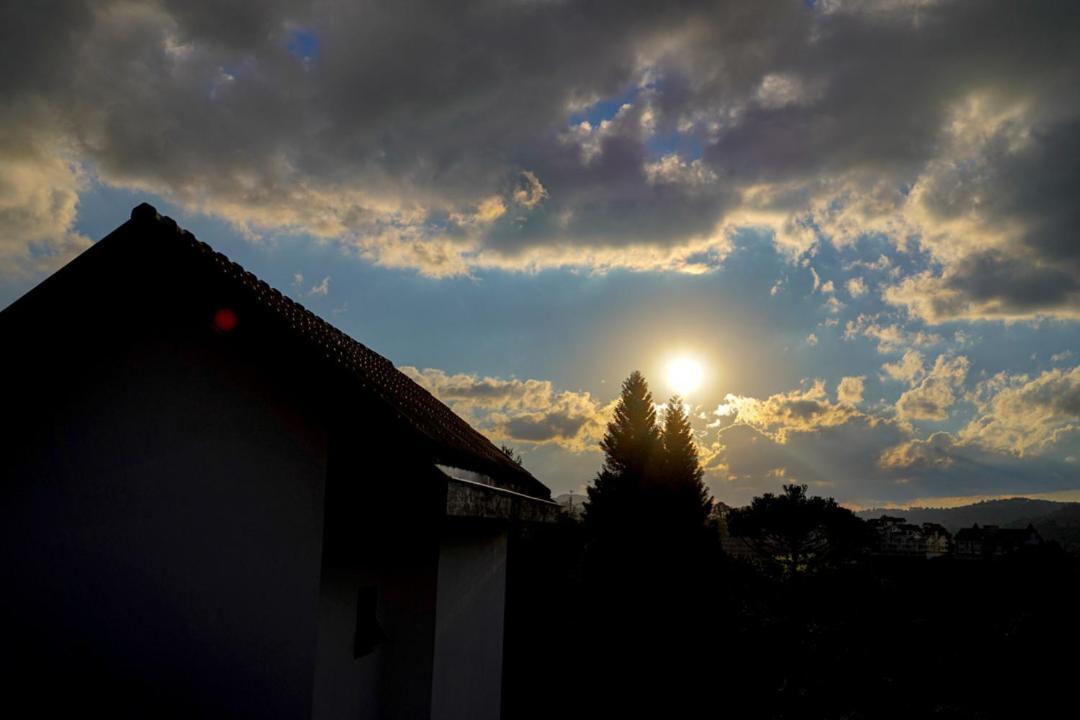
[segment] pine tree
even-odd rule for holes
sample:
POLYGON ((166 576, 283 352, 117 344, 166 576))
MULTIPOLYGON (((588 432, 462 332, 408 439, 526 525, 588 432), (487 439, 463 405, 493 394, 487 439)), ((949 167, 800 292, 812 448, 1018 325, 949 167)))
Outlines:
POLYGON ((669 400, 664 415, 661 440, 662 452, 654 492, 657 513, 661 514, 660 522, 670 531, 691 533, 705 527, 711 507, 712 499, 703 481, 703 473, 689 418, 682 399, 676 395, 669 400))
POLYGON ((623 383, 621 396, 605 436, 600 444, 605 454, 604 464, 593 485, 588 488, 588 499, 585 504, 585 522, 595 534, 610 534, 633 528, 640 522, 642 511, 641 493, 648 476, 658 457, 661 443, 653 400, 644 376, 635 370, 623 383))

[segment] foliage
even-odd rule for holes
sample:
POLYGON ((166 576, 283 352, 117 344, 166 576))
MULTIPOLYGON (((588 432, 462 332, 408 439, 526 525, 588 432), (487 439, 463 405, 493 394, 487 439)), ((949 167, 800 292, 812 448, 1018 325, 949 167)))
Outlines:
POLYGON ((523 459, 521 454, 511 446, 502 443, 499 448, 507 457, 520 466, 523 465, 523 459))
POLYGON ((869 535, 864 522, 848 510, 839 506, 834 499, 807 495, 807 485, 783 485, 784 494, 778 495, 768 493, 754 498, 750 506, 732 510, 727 517, 729 532, 733 535, 745 538, 762 558, 789 576, 815 571, 854 555, 869 543, 869 535))
POLYGON ((712 499, 703 481, 703 473, 690 421, 683 402, 677 395, 669 400, 665 411, 661 437, 662 455, 656 474, 656 486, 651 494, 655 497, 657 513, 668 531, 676 531, 680 529, 699 529, 706 526, 712 504, 712 499))
POLYGON ((642 511, 641 492, 647 476, 653 469, 661 443, 653 400, 644 376, 635 370, 623 383, 620 399, 600 445, 605 454, 604 463, 593 484, 587 490, 588 498, 585 504, 585 523, 595 534, 621 534, 639 525, 642 511))

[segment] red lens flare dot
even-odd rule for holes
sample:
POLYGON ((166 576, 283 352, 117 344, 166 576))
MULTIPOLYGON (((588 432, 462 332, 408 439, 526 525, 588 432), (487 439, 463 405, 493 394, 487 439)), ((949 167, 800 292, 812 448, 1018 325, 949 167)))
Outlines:
POLYGON ((235 329, 238 321, 237 315, 232 309, 226 308, 221 308, 216 311, 214 315, 213 322, 215 329, 220 332, 229 332, 235 329))

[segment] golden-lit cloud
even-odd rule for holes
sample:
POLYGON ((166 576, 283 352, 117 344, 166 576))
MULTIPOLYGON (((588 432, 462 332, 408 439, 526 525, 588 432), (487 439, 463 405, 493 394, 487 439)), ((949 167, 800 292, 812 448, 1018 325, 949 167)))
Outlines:
POLYGON ((856 318, 845 323, 844 340, 852 340, 860 336, 876 341, 878 353, 887 354, 903 351, 913 347, 927 347, 939 344, 944 340, 939 334, 920 330, 911 330, 895 322, 884 321, 880 317, 861 314, 856 318))
POLYGON ((1080 436, 1080 365, 1069 369, 1058 368, 1046 371, 1033 378, 1024 374, 1012 375, 1001 373, 980 383, 970 397, 978 409, 978 415, 957 435, 964 443, 977 445, 992 450, 1011 453, 1021 457, 1042 452, 1067 440, 1076 441, 1080 436))
POLYGON ((907 350, 899 361, 892 363, 886 363, 882 365, 882 370, 888 378, 913 385, 924 373, 924 361, 923 356, 918 350, 907 350))
POLYGON ((866 283, 862 278, 856 277, 848 280, 845 285, 845 286, 850 296, 854 298, 858 298, 868 293, 868 288, 866 283))
MULTIPOLYGON (((857 419, 874 423, 875 419, 862 413, 847 403, 832 403, 828 398, 824 381, 817 379, 804 388, 772 395, 763 400, 750 397, 728 394, 714 412, 722 424, 742 424, 750 426, 779 443, 784 444, 792 433, 809 433, 824 428, 842 425, 857 419)), ((847 389, 853 389, 850 382, 847 389)))
POLYGON ((15 276, 35 276, 56 269, 90 245, 89 239, 74 230, 78 199, 85 182, 76 154, 70 148, 66 148, 48 128, 48 119, 29 108, 22 120, 26 124, 13 129, 0 143, 0 271, 0 275, 15 276))
POLYGON ((572 452, 594 451, 605 431, 613 406, 603 405, 587 392, 559 391, 550 381, 530 379, 505 379, 464 374, 449 374, 441 370, 406 366, 399 369, 497 442, 522 443, 533 445, 554 444, 572 452))
POLYGON ((1060 449, 1065 461, 1075 463, 1074 447, 1080 443, 1080 367, 1045 371, 1036 377, 1001 373, 979 383, 967 398, 976 405, 977 412, 974 418, 955 433, 935 431, 925 439, 911 438, 882 452, 879 465, 888 469, 950 468, 961 455, 976 453, 1000 453, 1021 458, 1041 455, 1060 449))
POLYGON ((946 432, 934 432, 925 440, 913 438, 890 448, 881 453, 879 462, 884 469, 904 469, 951 466, 954 460, 951 453, 956 445, 955 437, 946 432))
POLYGON ((971 363, 966 356, 948 357, 941 355, 919 383, 903 393, 896 402, 897 416, 905 420, 924 420, 939 421, 947 419, 950 407, 956 402, 959 389, 963 384, 971 363))
POLYGON ((837 388, 837 401, 842 404, 854 405, 862 402, 865 389, 865 376, 850 376, 842 378, 837 388))

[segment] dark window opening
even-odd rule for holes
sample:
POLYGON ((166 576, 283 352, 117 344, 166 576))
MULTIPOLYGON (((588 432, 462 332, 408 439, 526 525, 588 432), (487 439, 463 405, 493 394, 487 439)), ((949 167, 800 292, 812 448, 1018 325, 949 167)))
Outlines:
POLYGON ((377 588, 373 586, 361 586, 358 591, 356 610, 356 628, 354 638, 354 658, 358 658, 368 655, 379 645, 385 642, 387 638, 377 619, 377 588))

